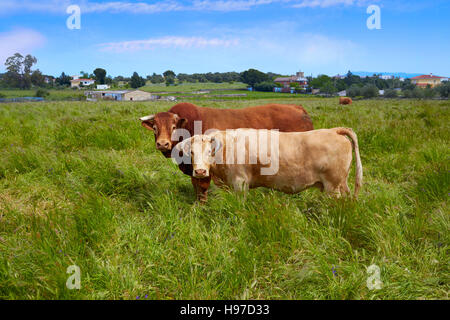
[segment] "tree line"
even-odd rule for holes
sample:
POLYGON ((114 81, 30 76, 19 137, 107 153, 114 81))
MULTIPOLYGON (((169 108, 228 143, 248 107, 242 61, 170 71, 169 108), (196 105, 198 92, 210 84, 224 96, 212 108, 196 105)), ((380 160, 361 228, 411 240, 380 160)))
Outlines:
MULTIPOLYGON (((308 88, 300 88, 298 84, 292 82, 291 86, 299 93, 309 93, 314 89, 319 89, 321 94, 330 96, 346 89, 346 96, 371 98, 379 96, 379 90, 384 90, 384 97, 394 98, 401 92, 402 96, 409 98, 430 98, 438 96, 445 97, 450 97, 450 85, 448 81, 434 88, 428 87, 423 89, 416 87, 409 78, 402 81, 398 78, 390 79, 382 79, 378 74, 371 77, 361 77, 348 71, 347 75, 342 78, 320 75, 315 78, 307 76, 308 88)), ((96 68, 91 74, 80 70, 80 77, 94 79, 97 84, 108 84, 114 87, 122 86, 126 88, 138 88, 146 85, 148 81, 154 84, 176 85, 182 83, 204 83, 208 82, 221 83, 243 82, 257 91, 273 92, 274 87, 282 85, 274 82, 275 78, 282 75, 270 72, 266 73, 255 69, 251 69, 241 72, 215 72, 187 74, 183 73, 176 74, 172 69, 159 74, 154 73, 144 78, 135 71, 131 77, 118 76, 114 77, 107 75, 107 71, 102 68, 96 68)), ((37 63, 36 57, 30 55, 22 56, 19 52, 6 59, 5 64, 7 72, 0 76, 0 88, 30 89, 32 86, 40 88, 62 88, 70 86, 72 77, 63 72, 57 77, 45 75, 38 69, 32 70, 33 65, 37 63)))

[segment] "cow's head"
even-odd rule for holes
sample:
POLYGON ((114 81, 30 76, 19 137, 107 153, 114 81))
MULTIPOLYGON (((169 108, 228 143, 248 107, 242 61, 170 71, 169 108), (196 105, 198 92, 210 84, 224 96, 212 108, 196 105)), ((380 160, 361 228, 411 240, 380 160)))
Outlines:
POLYGON ((181 118, 176 114, 169 112, 162 112, 154 115, 151 115, 140 118, 142 122, 142 126, 154 132, 155 138, 156 148, 162 152, 166 156, 170 156, 172 148, 179 142, 177 141, 172 141, 171 139, 173 131, 179 128, 184 128, 189 120, 181 118))
POLYGON ((220 140, 214 137, 207 135, 197 135, 185 140, 176 146, 177 149, 185 154, 190 156, 192 160, 193 171, 192 176, 196 178, 207 178, 210 174, 210 168, 212 164, 214 164, 215 160, 214 158, 217 152, 223 146, 220 140))

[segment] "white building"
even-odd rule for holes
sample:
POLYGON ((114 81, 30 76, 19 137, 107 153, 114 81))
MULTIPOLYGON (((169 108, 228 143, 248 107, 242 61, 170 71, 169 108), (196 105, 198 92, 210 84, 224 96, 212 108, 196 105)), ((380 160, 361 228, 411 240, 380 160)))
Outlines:
POLYGON ((106 84, 99 84, 101 85, 97 85, 96 88, 99 90, 105 90, 110 89, 110 85, 106 84))
POLYGON ((71 87, 77 87, 79 88, 81 83, 84 86, 88 86, 94 84, 95 82, 95 80, 93 79, 87 79, 79 78, 79 76, 72 76, 73 79, 69 81, 71 81, 71 87))

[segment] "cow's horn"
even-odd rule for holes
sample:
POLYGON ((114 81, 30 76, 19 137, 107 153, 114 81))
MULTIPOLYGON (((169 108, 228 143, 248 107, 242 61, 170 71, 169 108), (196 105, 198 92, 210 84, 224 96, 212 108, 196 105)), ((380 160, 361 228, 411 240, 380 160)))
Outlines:
POLYGON ((155 116, 153 115, 147 115, 149 116, 141 117, 140 120, 142 121, 146 121, 154 119, 155 116))

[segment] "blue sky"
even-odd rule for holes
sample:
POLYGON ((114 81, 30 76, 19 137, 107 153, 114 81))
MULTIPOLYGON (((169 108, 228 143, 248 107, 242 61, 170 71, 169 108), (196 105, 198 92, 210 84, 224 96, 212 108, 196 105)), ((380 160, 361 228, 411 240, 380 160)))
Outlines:
POLYGON ((361 71, 427 73, 450 77, 449 48, 450 25, 447 20, 450 15, 450 0, 423 1, 409 0, 235 0, 228 1, 204 0, 189 1, 179 0, 162 1, 112 0, 97 1, 89 0, 0 0, 0 72, 4 71, 3 61, 13 53, 32 54, 38 58, 37 67, 45 74, 58 75, 63 71, 72 75, 84 71, 91 72, 98 67, 106 68, 108 74, 129 76, 135 71, 144 76, 155 72, 160 74, 169 68, 178 73, 241 71, 251 68, 291 75, 300 69, 307 74, 345 74, 348 70, 361 71), (81 29, 69 30, 66 25, 68 16, 66 9, 71 3, 81 7, 81 29), (379 5, 381 12, 381 29, 369 30, 365 24, 369 16, 366 12, 368 5, 379 5))

